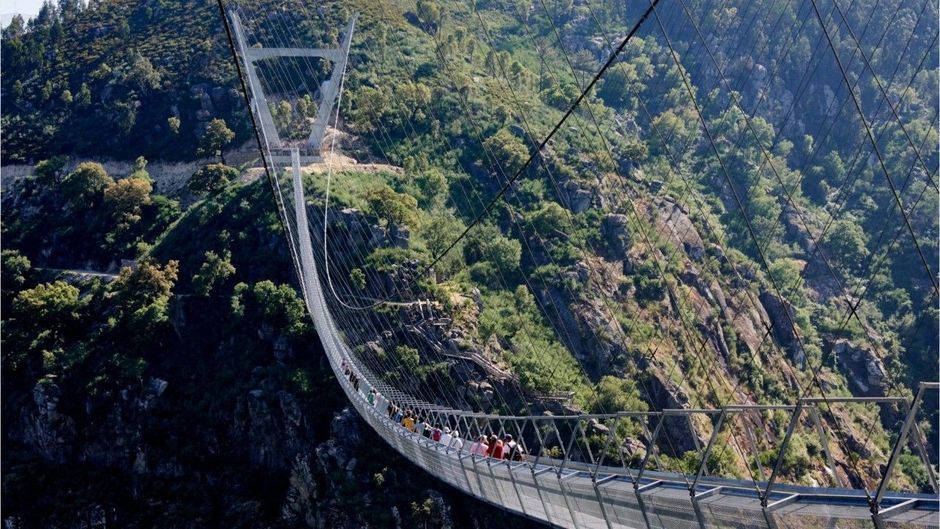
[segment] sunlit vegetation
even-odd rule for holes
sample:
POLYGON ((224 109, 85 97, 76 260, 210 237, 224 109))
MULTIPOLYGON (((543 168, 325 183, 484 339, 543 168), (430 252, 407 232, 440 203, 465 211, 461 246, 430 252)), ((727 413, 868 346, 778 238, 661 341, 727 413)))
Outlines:
MULTIPOLYGON (((804 94, 797 94, 803 71, 827 50, 812 50, 809 36, 788 45, 764 23, 738 32, 734 7, 708 10, 708 3, 688 2, 713 34, 734 93, 718 81, 706 54, 695 52, 696 35, 690 24, 676 24, 671 34, 681 69, 655 25, 640 32, 541 154, 535 149, 608 56, 607 36, 626 34, 639 8, 616 1, 555 3, 552 8, 508 2, 381 2, 353 2, 362 11, 340 111, 350 157, 387 164, 383 170, 338 169, 329 176, 329 216, 322 216, 328 181, 322 172, 305 175, 311 218, 335 230, 353 216, 381 243, 337 263, 337 276, 356 296, 380 296, 392 281, 408 282, 402 300, 434 300, 478 349, 489 344, 493 362, 511 373, 527 398, 558 397, 574 412, 658 409, 667 404, 649 385, 652 378, 689 398, 689 406, 718 406, 739 395, 761 402, 790 402, 813 383, 844 395, 859 389, 833 346, 839 339, 874 351, 899 395, 936 369, 938 309, 918 252, 933 267, 938 255, 937 194, 886 108, 868 74, 861 74, 859 93, 876 131, 888 174, 896 177, 916 241, 897 211, 892 185, 873 161, 850 103, 841 112, 827 107, 847 94, 835 70, 818 74, 804 94), (571 333, 583 333, 604 347, 577 349, 571 333), (798 123, 782 122, 795 98, 798 123), (476 218, 502 190, 506 193, 483 218, 476 218), (755 56, 728 57, 741 44, 755 56), (698 109, 684 87, 688 74, 698 109)), ((3 207, 4 375, 23 396, 39 382, 61 385, 78 407, 83 395, 105 400, 157 373, 193 322, 213 327, 213 317, 227 321, 187 351, 206 382, 215 366, 206 351, 223 350, 219 380, 207 382, 227 403, 256 381, 238 374, 243 360, 309 398, 318 388, 308 371, 282 360, 262 362, 260 351, 278 339, 279 354, 313 336, 291 276, 290 257, 267 183, 242 184, 240 168, 226 166, 225 151, 253 138, 215 3, 121 2, 49 4, 34 21, 15 20, 2 34, 4 163, 36 163, 3 207), (146 160, 197 160, 183 203, 156 193, 146 160), (69 281, 48 269, 107 269, 117 279, 69 281), (135 160, 128 175, 112 175, 98 162, 71 163, 72 157, 135 160)), ((895 24, 877 20, 890 33, 872 60, 880 78, 896 63, 909 88, 894 86, 902 118, 931 171, 936 167, 936 72, 915 72, 921 55, 934 65, 937 53, 919 38, 902 54, 915 21, 904 5, 895 24)), ((388 379, 413 388, 463 383, 441 356, 403 341, 380 348, 388 379)), ((801 431, 782 456, 785 475, 805 482, 823 475, 818 441, 801 431)), ((332 43, 350 11, 325 4, 317 20, 295 20, 297 31, 316 44, 332 43)), ((857 441, 874 425, 871 446, 883 456, 891 436, 875 409, 852 408, 840 415, 857 441)), ((707 463, 714 473, 740 477, 778 457, 771 449, 747 456, 721 449, 707 463)), ((299 131, 318 110, 313 99, 276 100, 271 110, 279 127, 299 131)), ((751 9, 781 18, 780 27, 798 27, 798 4, 758 1, 751 9)), ((663 468, 695 473, 695 452, 662 455, 663 468)), ((900 484, 925 488, 926 476, 905 453, 900 484)), ((214 400, 189 383, 182 392, 201 409, 215 409, 214 400)), ((615 433, 639 438, 639 422, 625 420, 615 433)), ((779 439, 786 418, 776 417, 763 433, 779 439)), ((842 464, 859 459, 862 448, 839 448, 842 464)), ((855 52, 850 38, 835 44, 843 56, 855 52)), ((380 316, 395 316, 399 308, 382 306, 380 316)), ((293 21, 301 11, 277 13, 293 21)))

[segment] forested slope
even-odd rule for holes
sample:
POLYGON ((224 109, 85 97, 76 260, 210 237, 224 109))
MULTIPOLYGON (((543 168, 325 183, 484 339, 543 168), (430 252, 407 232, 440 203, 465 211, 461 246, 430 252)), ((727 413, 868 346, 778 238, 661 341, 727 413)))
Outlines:
MULTIPOLYGON (((443 381, 463 388, 447 394, 467 407, 517 413, 523 400, 554 412, 718 406, 730 402, 791 402, 801 394, 909 395, 918 382, 935 376, 937 361, 937 90, 936 7, 930 2, 817 2, 801 2, 671 3, 653 15, 565 126, 457 248, 441 254, 528 158, 646 8, 602 1, 413 3, 386 1, 281 7, 251 2, 244 7, 314 43, 336 43, 352 12, 361 13, 345 85, 338 148, 346 155, 400 170, 338 170, 329 229, 347 243, 334 249, 340 291, 348 296, 378 296, 407 282, 410 300, 431 300, 440 311, 436 326, 405 307, 374 314, 360 330, 397 322, 390 337, 350 332, 352 342, 412 363, 394 382, 427 395, 443 381), (850 95, 818 19, 824 21, 854 94, 850 95), (410 283, 418 269, 439 257, 433 274, 410 283)), ((330 411, 341 405, 316 390, 330 374, 314 357, 315 339, 290 284, 290 264, 265 182, 242 183, 252 171, 210 164, 180 198, 155 195, 142 160, 130 175, 108 175, 93 163, 70 169, 58 155, 125 159, 192 159, 253 138, 215 2, 118 2, 80 8, 70 1, 46 10, 26 28, 17 21, 3 32, 3 164, 44 161, 3 198, 5 497, 32 498, 36 487, 62 483, 62 464, 81 467, 68 501, 121 525, 147 523, 168 505, 182 518, 211 504, 199 519, 219 522, 233 505, 260 519, 285 523, 387 524, 389 507, 423 499, 417 488, 383 498, 394 485, 371 451, 355 464, 330 452, 330 411), (58 280, 43 268, 108 268, 123 259, 141 260, 112 282, 58 280), (363 496, 324 483, 338 472, 371 485, 363 496), (205 501, 178 487, 219 481, 205 501), (135 519, 124 505, 145 499, 156 508, 135 519), (382 515, 349 516, 375 500, 382 515), (130 483, 129 499, 101 500, 130 483), (246 475, 270 481, 258 489, 246 475)), ((834 409, 828 421, 842 432, 829 470, 809 427, 800 431, 787 456, 786 478, 806 484, 872 483, 899 420, 898 413, 860 406, 834 409)), ((788 417, 780 413, 750 415, 732 425, 724 440, 738 443, 748 428, 759 433, 744 449, 721 451, 714 471, 745 478, 769 462, 788 417)), ((662 465, 678 471, 694 466, 693 435, 705 439, 711 424, 671 422, 662 465)), ((71 506, 48 504, 14 514, 27 523, 66 519, 71 506)), ((927 478, 913 456, 904 456, 898 487, 924 489, 927 478)), ((319 218, 325 191, 322 170, 308 176, 312 217, 319 218)), ((415 505, 409 517, 440 516, 441 505, 415 505)), ((935 439, 936 400, 928 402, 927 439, 935 439)), ((288 104, 280 120, 308 114, 288 104)), ((642 457, 642 443, 625 456, 642 457)))

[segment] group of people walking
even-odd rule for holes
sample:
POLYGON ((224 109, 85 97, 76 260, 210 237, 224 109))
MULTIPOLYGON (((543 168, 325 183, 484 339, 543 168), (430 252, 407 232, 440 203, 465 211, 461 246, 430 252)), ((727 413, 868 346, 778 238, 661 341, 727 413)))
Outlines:
POLYGON ((480 435, 478 439, 470 445, 470 453, 473 454, 495 458, 516 461, 523 461, 525 453, 521 445, 515 441, 512 435, 508 434, 504 434, 501 439, 495 435, 480 435))
MULTIPOLYGON (((402 410, 393 404, 388 406, 387 412, 390 419, 409 431, 430 439, 443 445, 449 450, 460 451, 464 448, 465 444, 460 432, 447 426, 440 427, 421 419, 410 409, 402 410)), ((492 435, 481 435, 469 445, 469 453, 475 455, 497 459, 520 461, 524 460, 524 451, 521 445, 515 441, 512 435, 508 434, 502 436, 492 435)), ((373 398, 369 402, 377 402, 377 399, 373 398)), ((377 394, 374 389, 369 393, 377 394)))
MULTIPOLYGON (((441 444, 447 449, 459 452, 464 448, 465 444, 460 432, 447 426, 433 425, 421 418, 411 409, 402 409, 388 400, 375 389, 371 388, 365 396, 368 403, 377 409, 385 412, 389 419, 400 425, 405 429, 441 444)), ((509 433, 500 436, 492 435, 481 435, 469 444, 469 453, 478 456, 504 460, 521 461, 525 459, 525 450, 509 433)), ((344 374, 350 381, 355 389, 359 392, 359 378, 344 360, 342 367, 344 374)))

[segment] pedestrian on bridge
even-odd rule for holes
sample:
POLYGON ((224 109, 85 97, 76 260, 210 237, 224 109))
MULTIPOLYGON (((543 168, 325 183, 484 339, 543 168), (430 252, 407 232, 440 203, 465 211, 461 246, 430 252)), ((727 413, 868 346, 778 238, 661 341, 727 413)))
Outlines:
POLYGON ((464 443, 458 430, 453 430, 453 438, 449 446, 449 448, 454 450, 458 452, 462 450, 464 443))
POLYGON ((484 435, 480 435, 477 440, 472 443, 470 447, 470 453, 473 455, 486 456, 488 451, 489 447, 486 436, 484 435))
POLYGON ((489 441, 490 447, 489 454, 491 458, 498 459, 502 459, 503 457, 504 448, 502 440, 501 440, 494 435, 491 436, 489 441))
POLYGON ((408 431, 414 432, 416 423, 411 410, 407 410, 404 417, 401 422, 402 426, 404 426, 408 431))
POLYGON ((429 425, 424 420, 420 418, 416 418, 415 433, 422 436, 427 437, 427 429, 429 425))
POLYGON ((453 439, 453 437, 451 433, 451 429, 449 427, 445 426, 439 442, 445 446, 445 447, 449 447, 453 439))
POLYGON ((512 434, 506 434, 504 437, 504 445, 503 450, 505 459, 515 461, 523 461, 523 453, 521 445, 514 441, 512 434))

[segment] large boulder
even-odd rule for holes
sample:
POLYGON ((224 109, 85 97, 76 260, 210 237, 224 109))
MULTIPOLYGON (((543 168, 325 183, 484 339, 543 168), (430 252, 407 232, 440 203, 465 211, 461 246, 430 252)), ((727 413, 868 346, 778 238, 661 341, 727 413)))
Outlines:
MULTIPOLYGON (((707 441, 697 432, 688 416, 675 415, 664 418, 663 426, 657 441, 658 450, 673 457, 681 457, 685 452, 696 450, 707 441)), ((690 401, 689 396, 680 388, 654 371, 650 371, 650 375, 641 386, 646 401, 651 403, 651 409, 677 409, 688 408, 690 401)), ((654 428, 657 421, 653 421, 650 427, 654 428)))
POLYGON ((47 460, 58 462, 64 461, 75 437, 75 426, 73 418, 59 412, 59 403, 62 396, 61 388, 49 378, 42 380, 34 386, 32 394, 35 407, 27 407, 23 414, 22 421, 23 442, 32 447, 47 460))
POLYGON ((588 189, 584 189, 575 182, 568 182, 565 186, 565 191, 567 195, 566 200, 566 205, 573 213, 581 213, 587 210, 592 205, 593 193, 588 189))
POLYGON ((317 511, 320 500, 320 494, 314 474, 311 469, 310 458, 308 454, 298 454, 295 458, 290 472, 289 483, 281 511, 282 519, 299 527, 318 527, 317 511))
POLYGON ((631 237, 629 229, 629 216, 622 214, 607 214, 602 221, 602 232, 609 254, 616 259, 622 258, 630 248, 631 244, 631 237))
MULTIPOLYGON (((582 296, 572 299, 570 293, 551 285, 542 285, 533 291, 543 305, 553 307, 555 317, 549 319, 559 335, 568 337, 566 345, 591 379, 595 380, 604 374, 609 372, 617 358, 624 357, 628 352, 622 339, 625 334, 618 321, 611 313, 599 294, 595 296, 582 296)), ((583 288, 594 288, 590 285, 583 288)))
POLYGON ((865 396, 881 396, 885 394, 887 374, 884 364, 875 352, 871 349, 855 345, 846 339, 837 339, 832 345, 832 352, 844 372, 856 390, 857 394, 865 396))
POLYGON ((665 234, 677 248, 681 248, 688 257, 695 261, 701 261, 705 255, 705 246, 703 241, 687 212, 676 202, 667 199, 656 204, 659 210, 657 231, 665 234))
POLYGON ((773 335, 779 344, 790 351, 792 361, 802 370, 806 360, 800 342, 799 330, 795 325, 795 310, 790 302, 777 295, 766 290, 762 290, 759 296, 760 301, 764 308, 771 322, 773 335))

